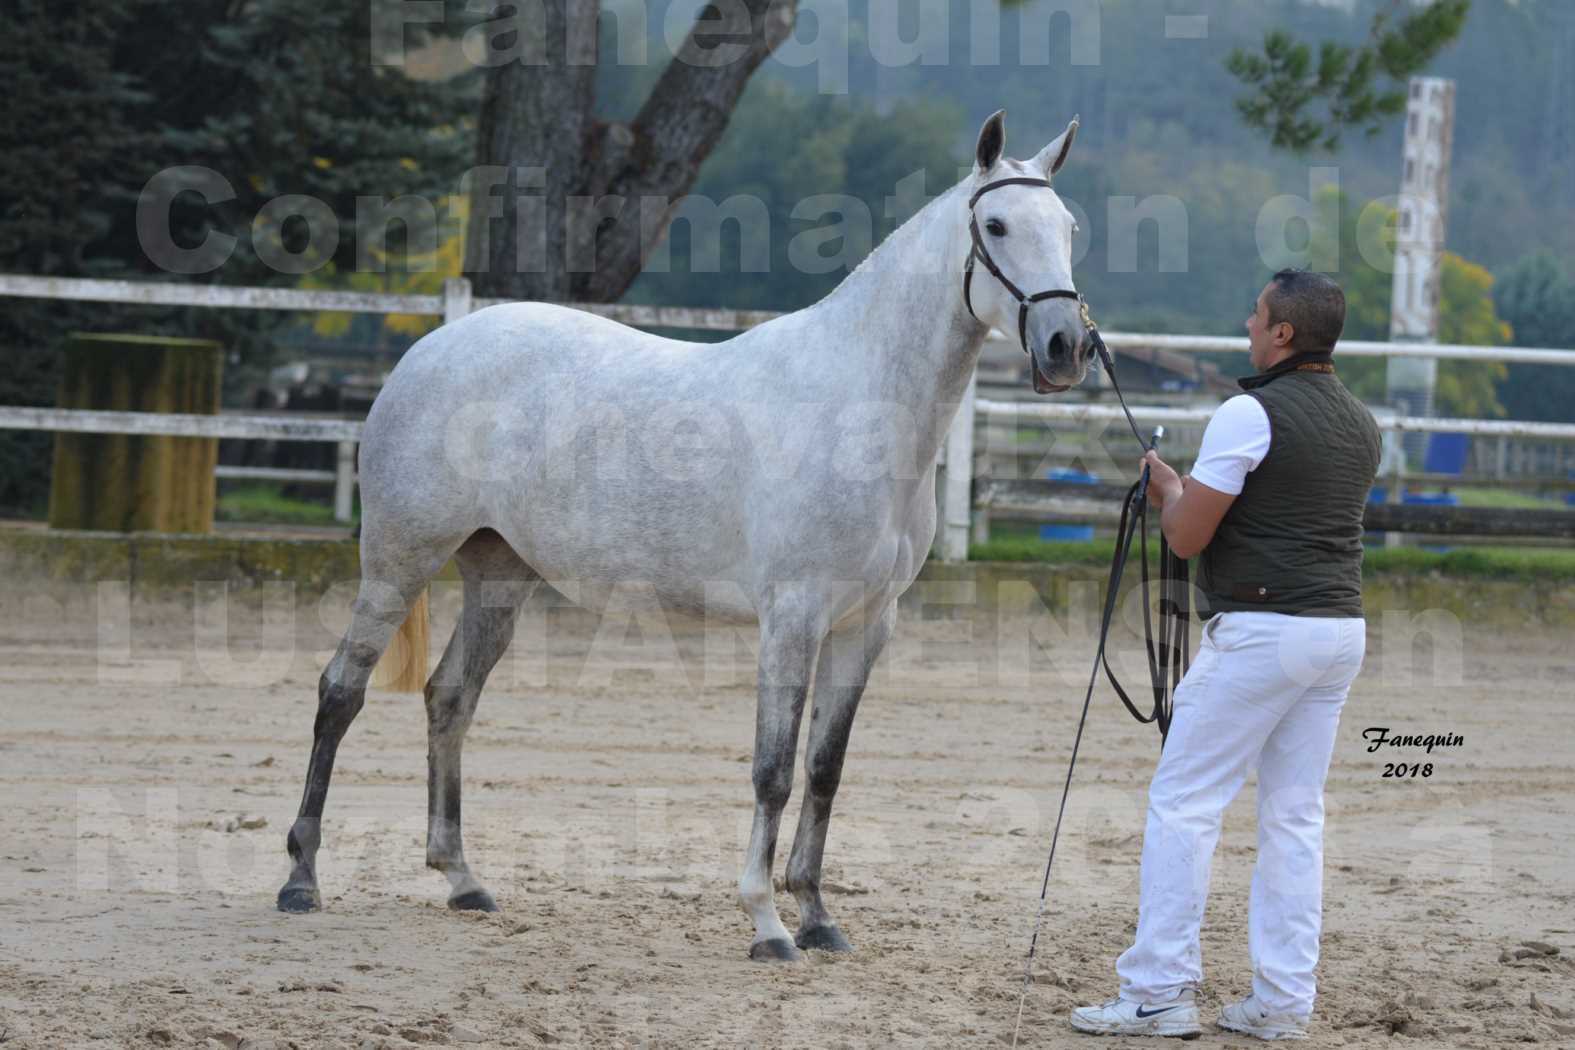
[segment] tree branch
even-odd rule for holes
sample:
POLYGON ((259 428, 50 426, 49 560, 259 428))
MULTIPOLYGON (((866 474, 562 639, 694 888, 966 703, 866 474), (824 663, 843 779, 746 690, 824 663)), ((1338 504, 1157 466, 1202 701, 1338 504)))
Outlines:
POLYGON ((1227 69, 1254 92, 1236 99, 1237 108, 1247 126, 1270 132, 1272 146, 1303 154, 1316 146, 1335 151, 1345 127, 1360 127, 1369 137, 1378 133, 1385 119, 1405 110, 1405 80, 1422 69, 1462 32, 1472 0, 1439 0, 1406 14, 1401 0, 1393 0, 1374 15, 1368 41, 1356 48, 1330 41, 1322 43, 1315 72, 1310 47, 1277 30, 1266 36, 1261 56, 1237 48, 1227 59, 1227 69), (1308 102, 1319 99, 1327 100, 1328 112, 1323 120, 1302 115, 1308 102), (1381 92, 1374 82, 1380 72, 1391 84, 1381 92))
POLYGON ((618 298, 638 274, 651 243, 642 243, 640 197, 663 197, 669 202, 656 229, 665 228, 674 203, 691 189, 702 164, 720 138, 749 79, 763 60, 792 32, 798 0, 722 0, 704 7, 681 47, 651 91, 632 125, 607 124, 597 137, 597 160, 584 191, 597 195, 619 195, 626 200, 617 218, 581 235, 595 236, 597 266, 594 273, 578 274, 577 293, 595 302, 618 298))

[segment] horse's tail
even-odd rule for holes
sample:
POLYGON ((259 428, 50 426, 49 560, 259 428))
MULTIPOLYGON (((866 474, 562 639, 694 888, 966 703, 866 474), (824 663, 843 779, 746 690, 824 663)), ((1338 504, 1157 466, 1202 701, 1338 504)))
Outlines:
POLYGON ((428 588, 423 588, 410 606, 405 619, 374 668, 371 681, 372 687, 395 692, 410 693, 422 693, 428 677, 429 617, 428 588))

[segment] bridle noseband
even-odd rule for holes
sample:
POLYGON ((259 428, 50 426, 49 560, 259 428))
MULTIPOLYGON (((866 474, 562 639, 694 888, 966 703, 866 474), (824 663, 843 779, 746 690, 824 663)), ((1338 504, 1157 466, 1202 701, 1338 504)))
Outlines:
POLYGON ((1089 314, 1087 304, 1082 295, 1074 290, 1050 290, 1028 295, 1023 292, 1002 271, 990 256, 980 232, 974 208, 980 198, 987 192, 1010 185, 1024 185, 1039 188, 1052 189, 1051 183, 1047 180, 1025 177, 1014 177, 994 181, 978 189, 969 200, 972 249, 966 262, 963 289, 965 303, 971 315, 980 320, 971 303, 971 285, 976 257, 986 268, 1019 303, 1018 327, 1020 343, 1025 353, 1029 351, 1026 341, 1026 323, 1029 305, 1043 300, 1061 298, 1078 301, 1082 322, 1089 331, 1096 330, 1089 314))

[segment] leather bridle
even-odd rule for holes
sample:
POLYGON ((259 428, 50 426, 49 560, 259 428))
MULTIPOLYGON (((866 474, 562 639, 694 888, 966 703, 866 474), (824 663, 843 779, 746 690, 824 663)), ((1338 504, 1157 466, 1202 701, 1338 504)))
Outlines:
MULTIPOLYGON (((1172 693, 1187 665, 1190 642, 1186 629, 1189 605, 1187 562, 1174 556, 1161 534, 1161 617, 1159 637, 1155 643, 1147 597, 1150 578, 1147 544, 1147 522, 1149 470, 1147 466, 1129 492, 1121 517, 1095 662, 1095 675, 1101 665, 1122 702, 1137 721, 1157 724, 1164 741, 1170 725, 1172 693), (1154 704, 1151 714, 1140 712, 1111 670, 1105 656, 1105 647, 1128 551, 1134 539, 1141 537, 1143 604, 1154 704), (1178 621, 1173 639, 1171 617, 1178 621), (1180 658, 1171 660, 1177 649, 1180 658)), ((1019 336, 1026 353, 1026 318, 1029 304, 1048 299, 1063 298, 1077 301, 1090 344, 1104 366, 1124 415, 1140 445, 1147 451, 1155 448, 1164 430, 1158 429, 1151 441, 1145 442, 1116 379, 1114 362, 1082 295, 1073 290, 1049 290, 1026 296, 996 265, 984 245, 973 209, 981 195, 1010 184, 1051 189, 1049 181, 1016 176, 988 183, 973 194, 969 203, 973 248, 965 267, 964 298, 970 313, 977 317, 970 302, 974 258, 980 259, 988 270, 1019 303, 1019 336)), ((1090 698, 1094 682, 1091 677, 1089 688, 1090 698)))
POLYGON ((990 191, 1007 186, 1022 185, 1039 188, 1052 189, 1051 183, 1047 180, 1025 177, 1012 177, 991 182, 975 191, 969 200, 972 249, 966 262, 963 289, 965 303, 971 315, 980 320, 971 303, 971 283, 974 271, 974 262, 977 258, 1019 304, 1018 329, 1020 343, 1026 354, 1030 352, 1026 340, 1026 322, 1030 305, 1044 300, 1062 298, 1078 301, 1082 322, 1090 332, 1097 331, 1088 311, 1086 300, 1077 291, 1058 289, 1026 294, 1006 276, 990 255, 980 232, 974 208, 980 198, 990 191))

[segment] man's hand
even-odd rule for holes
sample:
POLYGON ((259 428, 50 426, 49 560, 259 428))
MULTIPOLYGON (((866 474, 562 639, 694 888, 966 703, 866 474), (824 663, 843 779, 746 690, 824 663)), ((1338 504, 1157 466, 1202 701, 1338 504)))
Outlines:
POLYGON ((1180 557, 1189 558, 1200 552, 1210 541, 1223 518, 1237 497, 1221 492, 1191 478, 1183 479, 1154 452, 1150 450, 1141 463, 1150 469, 1148 496, 1150 504, 1161 511, 1161 528, 1170 547, 1180 557))
POLYGON ((1148 451, 1140 465, 1148 467, 1150 471, 1150 480, 1147 492, 1150 504, 1161 510, 1166 506, 1180 499, 1185 487, 1183 480, 1177 475, 1176 471, 1163 461, 1156 451, 1148 451))

